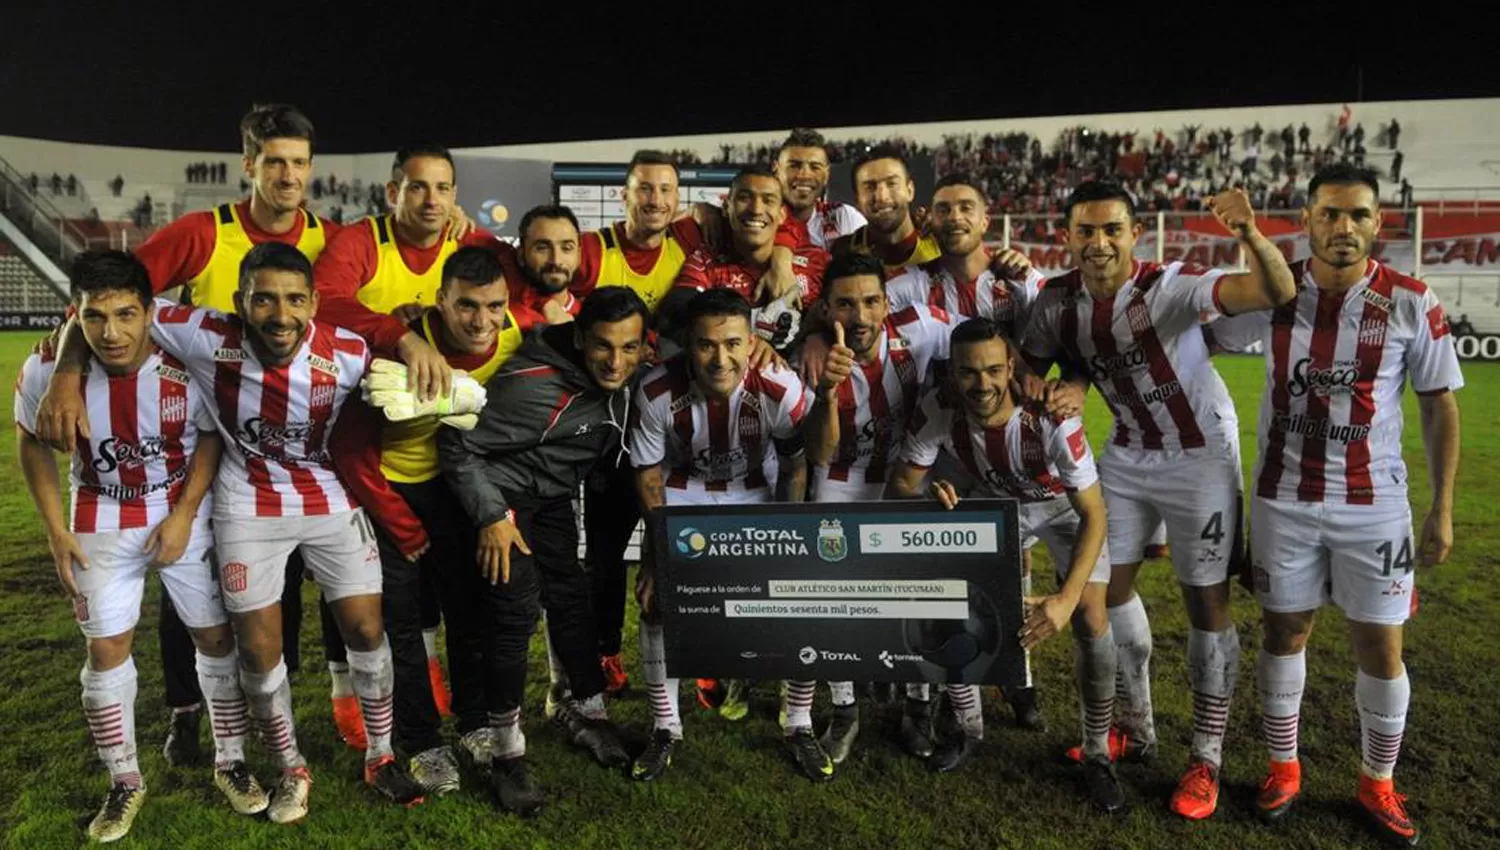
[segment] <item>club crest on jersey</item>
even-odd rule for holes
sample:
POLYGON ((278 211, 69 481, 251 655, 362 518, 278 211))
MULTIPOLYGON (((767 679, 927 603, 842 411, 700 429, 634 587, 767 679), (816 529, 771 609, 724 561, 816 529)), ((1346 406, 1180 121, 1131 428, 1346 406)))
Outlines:
POLYGON ((337 364, 332 360, 324 358, 314 354, 309 354, 308 360, 310 367, 317 370, 336 377, 340 373, 337 364))
POLYGON ((157 367, 157 373, 159 377, 165 380, 182 385, 186 385, 189 380, 188 372, 162 364, 157 367))
POLYGON ((336 385, 332 384, 314 384, 311 389, 309 402, 311 407, 332 407, 336 391, 336 385))
POLYGON ((1394 307, 1393 300, 1367 287, 1360 292, 1361 299, 1370 304, 1388 313, 1392 311, 1394 307))
POLYGON ((843 560, 848 554, 847 540, 843 531, 841 519, 821 520, 817 544, 817 551, 820 558, 829 562, 837 562, 843 560))
POLYGON ((246 590, 248 583, 248 567, 244 562, 232 561, 224 565, 221 576, 221 583, 225 591, 231 593, 240 593, 246 590))
POLYGON ((179 424, 186 421, 187 403, 186 397, 180 396, 167 396, 162 399, 160 405, 160 419, 163 424, 179 424))
POLYGON ((1361 322, 1358 338, 1359 344, 1363 346, 1383 346, 1386 338, 1386 330, 1389 323, 1383 319, 1368 319, 1361 322))
POLYGON ((1141 334, 1151 330, 1151 321, 1148 309, 1144 301, 1144 294, 1138 292, 1136 298, 1126 307, 1126 315, 1128 324, 1131 331, 1136 334, 1141 334))

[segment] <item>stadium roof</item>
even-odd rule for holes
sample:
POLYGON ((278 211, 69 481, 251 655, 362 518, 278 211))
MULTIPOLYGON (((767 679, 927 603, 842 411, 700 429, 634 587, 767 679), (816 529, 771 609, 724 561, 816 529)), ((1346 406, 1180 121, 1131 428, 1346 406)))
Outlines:
POLYGON ((651 9, 656 18, 546 4, 487 4, 469 12, 458 2, 434 2, 432 22, 414 20, 407 5, 383 22, 369 4, 343 11, 316 4, 254 6, 175 5, 153 12, 148 2, 94 7, 85 20, 73 5, 28 3, 6 11, 7 47, 0 55, 0 134, 175 149, 221 150, 235 146, 234 125, 251 102, 280 100, 300 104, 318 124, 323 153, 393 149, 413 137, 433 137, 453 147, 748 130, 794 125, 831 126, 1203 107, 1500 95, 1500 67, 1489 48, 1463 46, 1463 35, 1446 34, 1441 42, 1413 42, 1409 24, 1371 9, 1321 21, 1305 10, 1278 12, 1257 5, 1253 18, 1220 21, 1200 5, 1179 13, 1157 4, 1068 7, 1067 17, 1026 24, 1017 1, 999 13, 912 14, 909 20, 875 18, 866 4, 809 2, 796 7, 771 5, 751 22, 731 23, 723 11, 668 14, 666 4, 615 4, 612 9, 651 9))

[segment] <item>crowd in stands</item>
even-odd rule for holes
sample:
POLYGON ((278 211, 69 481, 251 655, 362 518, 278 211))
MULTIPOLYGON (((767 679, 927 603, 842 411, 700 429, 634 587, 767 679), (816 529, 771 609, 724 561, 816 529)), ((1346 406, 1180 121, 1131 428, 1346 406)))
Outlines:
POLYGON ((384 184, 376 182, 366 184, 359 178, 349 181, 342 181, 331 174, 326 178, 315 178, 309 188, 313 199, 317 201, 337 199, 337 205, 330 206, 323 214, 341 225, 347 217, 351 220, 370 215, 378 215, 386 211, 384 184))
POLYGON ((224 184, 228 182, 228 163, 222 161, 217 163, 200 162, 191 164, 185 167, 186 182, 190 184, 224 184))
MULTIPOLYGON (((895 146, 909 157, 931 157, 938 177, 960 171, 983 181, 992 202, 992 214, 1057 216, 1071 188, 1089 179, 1108 179, 1124 184, 1144 211, 1199 211, 1207 198, 1229 187, 1245 188, 1257 210, 1297 210, 1305 200, 1307 182, 1317 169, 1339 161, 1367 165, 1366 132, 1346 106, 1331 134, 1318 145, 1308 124, 1267 129, 1258 124, 1246 128, 1185 126, 1171 133, 1158 127, 1148 135, 1138 131, 1108 132, 1081 125, 1068 128, 1048 145, 1026 133, 948 135, 937 148, 903 138, 831 140, 830 157, 834 162, 851 160, 878 143, 895 146)), ((1405 158, 1398 148, 1400 124, 1394 119, 1380 130, 1380 140, 1391 153, 1386 168, 1376 168, 1393 183, 1393 199, 1409 206, 1411 187, 1400 175, 1405 158)), ((777 153, 774 145, 722 145, 713 161, 717 164, 749 162, 770 163, 777 153)))

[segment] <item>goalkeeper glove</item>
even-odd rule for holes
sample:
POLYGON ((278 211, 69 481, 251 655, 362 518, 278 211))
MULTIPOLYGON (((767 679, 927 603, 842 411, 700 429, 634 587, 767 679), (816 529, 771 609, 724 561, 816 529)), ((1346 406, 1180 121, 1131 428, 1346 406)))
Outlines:
POLYGON ((445 423, 463 427, 464 417, 474 416, 467 428, 472 428, 486 402, 486 391, 477 381, 461 370, 454 370, 452 377, 452 389, 449 395, 423 400, 407 389, 407 371, 404 365, 393 361, 376 359, 362 382, 363 397, 370 405, 381 409, 389 421, 403 421, 428 416, 444 417, 445 423))

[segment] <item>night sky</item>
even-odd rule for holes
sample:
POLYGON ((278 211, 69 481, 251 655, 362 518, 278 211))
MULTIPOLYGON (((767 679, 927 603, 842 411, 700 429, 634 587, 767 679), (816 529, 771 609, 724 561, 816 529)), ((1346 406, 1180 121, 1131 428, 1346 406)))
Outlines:
POLYGON ((765 129, 1287 103, 1500 96, 1500 69, 1493 46, 1461 43, 1487 27, 1466 25, 1426 3, 1420 16, 1345 8, 1325 18, 1253 4, 1256 20, 1223 19, 1155 4, 1035 4, 1065 10, 1067 19, 971 14, 959 6, 920 5, 937 11, 924 17, 873 17, 867 4, 769 2, 754 19, 717 0, 704 0, 675 15, 668 4, 614 3, 612 13, 563 10, 558 3, 489 3, 466 11, 461 3, 428 2, 405 4, 430 16, 377 20, 372 2, 350 10, 310 9, 311 3, 175 5, 175 9, 139 2, 85 12, 81 3, 12 3, 0 19, 0 134, 178 149, 236 149, 236 120, 254 101, 290 101, 314 118, 322 153, 386 150, 418 137, 461 146, 765 129), (1412 16, 1445 30, 1416 37, 1412 16))

